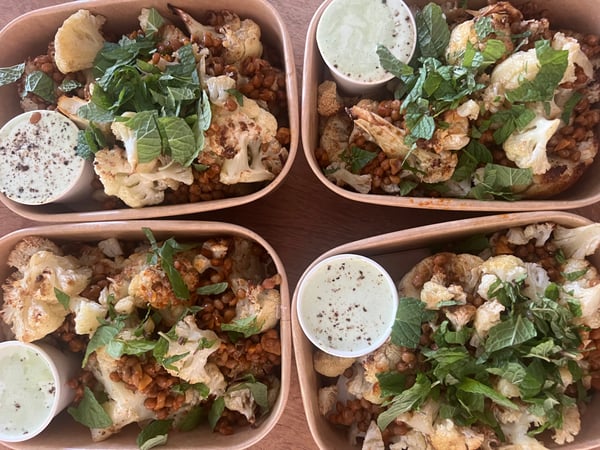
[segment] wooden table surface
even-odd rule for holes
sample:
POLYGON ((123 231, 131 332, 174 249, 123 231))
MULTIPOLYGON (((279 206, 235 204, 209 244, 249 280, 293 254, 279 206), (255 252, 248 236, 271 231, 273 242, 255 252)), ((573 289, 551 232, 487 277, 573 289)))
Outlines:
MULTIPOLYGON (((284 262, 292 291, 304 270, 315 258, 328 249, 346 242, 378 234, 426 224, 476 216, 474 213, 452 212, 435 212, 423 210, 373 206, 355 203, 337 196, 321 184, 309 168, 300 146, 293 168, 282 186, 269 196, 251 204, 213 213, 196 214, 192 219, 225 221, 248 227, 261 235, 273 246, 284 262)), ((294 366, 292 381, 287 407, 279 423, 269 435, 252 449, 302 450, 317 449, 316 445, 310 435, 303 409, 298 382, 294 366)), ((321 2, 320 0, 270 0, 286 23, 293 43, 299 88, 301 88, 303 56, 305 37, 310 19, 321 2)), ((62 3, 58 0, 3 0, 0 10, 0 28, 18 15, 37 8, 62 3)), ((16 215, 0 204, 0 235, 36 224, 16 215)), ((600 222, 600 203, 571 211, 600 222)))

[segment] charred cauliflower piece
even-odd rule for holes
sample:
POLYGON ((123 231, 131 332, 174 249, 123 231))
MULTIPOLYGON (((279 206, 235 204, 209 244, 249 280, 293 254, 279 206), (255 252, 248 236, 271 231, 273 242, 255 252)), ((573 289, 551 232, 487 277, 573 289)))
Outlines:
POLYGON ((55 56, 55 61, 58 68, 63 74, 69 73, 91 68, 97 54, 102 48, 104 44, 104 38, 101 32, 101 29, 106 19, 101 16, 92 14, 87 10, 81 9, 66 19, 58 30, 54 38, 55 56))
POLYGON ((210 389, 210 393, 214 395, 222 395, 227 385, 223 375, 215 364, 207 362, 209 356, 219 348, 221 340, 213 331, 198 329, 193 316, 189 315, 176 324, 175 329, 176 339, 170 339, 166 358, 185 355, 165 368, 169 373, 182 379, 192 384, 203 383, 210 389))
POLYGON ((34 237, 21 241, 9 255, 8 262, 18 269, 3 285, 4 302, 2 309, 3 319, 10 327, 18 340, 29 342, 38 340, 59 328, 70 311, 69 306, 61 304, 57 298, 55 289, 71 297, 76 297, 88 286, 92 273, 90 268, 82 265, 74 256, 63 256, 56 246, 46 239, 34 237))
POLYGON ((250 19, 241 20, 238 15, 230 11, 224 11, 224 22, 221 26, 214 27, 202 24, 185 11, 177 7, 171 6, 171 10, 178 14, 184 23, 193 40, 199 42, 203 42, 207 34, 216 40, 220 40, 225 51, 223 56, 226 63, 234 63, 239 62, 248 57, 258 57, 262 56, 263 48, 261 40, 261 30, 257 23, 250 19))
POLYGON ((257 102, 251 99, 244 97, 242 104, 232 111, 224 107, 213 104, 212 132, 208 133, 204 152, 217 156, 222 162, 220 180, 223 184, 251 183, 271 180, 282 171, 283 163, 287 157, 287 150, 276 140, 277 126, 277 120, 272 114, 259 106, 257 102))
POLYGON ((133 167, 129 162, 125 150, 118 147, 110 149, 103 149, 96 152, 94 162, 94 169, 103 185, 106 194, 117 197, 127 205, 133 208, 159 204, 164 200, 164 191, 168 189, 177 189, 181 183, 189 185, 194 181, 191 167, 184 167, 180 164, 162 156, 148 163, 140 163, 133 167))

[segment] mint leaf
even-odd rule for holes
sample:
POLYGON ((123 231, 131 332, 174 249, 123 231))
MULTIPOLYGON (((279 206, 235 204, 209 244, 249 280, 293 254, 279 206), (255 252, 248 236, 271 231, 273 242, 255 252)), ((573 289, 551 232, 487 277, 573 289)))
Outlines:
POLYGON ((501 322, 490 329, 484 347, 487 353, 494 352, 505 348, 512 347, 525 342, 537 336, 536 328, 533 323, 525 317, 519 316, 515 317, 511 317, 507 320, 501 322))
POLYGON ((75 80, 69 79, 64 79, 62 83, 59 86, 59 88, 62 92, 67 93, 80 88, 83 87, 81 83, 75 80))
POLYGON ((450 40, 450 31, 443 12, 440 6, 431 2, 426 5, 422 10, 419 10, 415 16, 415 22, 417 26, 418 45, 422 56, 427 57, 442 57, 444 54, 450 40))
POLYGON ((452 176, 453 180, 458 182, 470 179, 474 171, 481 165, 493 162, 493 158, 489 149, 478 141, 473 139, 471 139, 469 143, 465 148, 461 150, 457 166, 452 176))
POLYGON ((65 310, 69 310, 70 298, 70 296, 56 287, 54 287, 54 293, 58 301, 65 309, 65 310))
POLYGON ((464 378, 457 387, 458 390, 474 394, 479 394, 490 399, 495 403, 504 407, 515 410, 519 410, 519 406, 514 403, 491 387, 471 378, 464 378))
POLYGON ((257 316, 252 315, 247 317, 234 320, 229 323, 221 323, 221 331, 230 331, 240 333, 246 338, 259 333, 262 327, 262 323, 260 324, 258 323, 257 316))
POLYGON ((200 295, 217 295, 222 293, 226 291, 229 286, 228 282, 219 282, 221 283, 216 283, 204 286, 197 289, 196 293, 200 295))
POLYGON ((131 117, 126 117, 120 116, 115 118, 116 121, 122 122, 133 131, 135 138, 135 143, 139 162, 144 163, 149 162, 157 158, 162 153, 162 143, 157 121, 157 114, 153 111, 143 111, 137 113, 131 117))
POLYGON ((106 352, 115 359, 119 358, 123 355, 142 355, 150 351, 153 351, 156 345, 156 341, 141 339, 136 340, 112 339, 106 346, 106 352))
POLYGON ((405 297, 399 300, 396 318, 392 329, 391 340, 394 345, 403 346, 413 349, 417 347, 419 343, 421 335, 421 325, 425 316, 425 303, 418 299, 405 297))
POLYGON ((112 323, 106 323, 97 328, 97 329, 92 336, 86 348, 85 354, 82 363, 82 367, 86 366, 89 355, 90 355, 99 348, 109 344, 118 334, 124 327, 124 319, 120 319, 112 323))
POLYGON ((548 101, 552 100, 555 91, 562 79, 568 65, 568 50, 554 50, 551 46, 550 42, 546 40, 542 40, 535 43, 536 54, 540 67, 539 72, 533 80, 526 80, 521 83, 519 87, 504 94, 509 102, 525 102, 548 101))
POLYGON ((15 82, 19 80, 23 74, 25 69, 25 63, 21 63, 16 65, 4 68, 0 68, 0 86, 4 86, 15 82))
POLYGON ((507 200, 514 200, 519 197, 514 193, 531 184, 533 178, 531 169, 524 169, 514 168, 493 164, 486 164, 483 174, 483 178, 471 189, 468 196, 483 200, 495 198, 507 200))
POLYGON ((222 415, 225 408, 224 399, 223 397, 218 397, 212 404, 208 414, 208 420, 211 430, 215 431, 214 430, 216 426, 218 421, 222 415))
POLYGON ((410 388, 405 390, 401 393, 394 397, 387 409, 379 414, 377 418, 377 423, 380 429, 383 430, 402 413, 409 411, 419 406, 428 396, 431 390, 431 382, 424 374, 418 373, 414 384, 410 388))
POLYGON ((376 375, 379 385, 381 392, 381 397, 386 397, 399 394, 405 390, 407 381, 407 375, 403 373, 392 371, 394 372, 389 372, 377 373, 376 375))
POLYGON ((178 424, 177 426, 178 430, 185 432, 194 430, 203 422, 207 419, 208 414, 206 408, 202 405, 199 405, 192 407, 178 424))
POLYGON ((341 159, 346 163, 352 173, 359 173, 362 168, 363 168, 377 156, 377 153, 375 152, 364 150, 354 145, 344 151, 341 155, 341 159))
POLYGON ((157 242, 152 232, 149 228, 144 227, 142 229, 151 245, 151 251, 148 260, 149 264, 160 264, 161 269, 165 272, 175 295, 181 299, 190 299, 190 292, 181 275, 174 266, 174 255, 178 252, 188 250, 194 247, 194 244, 186 244, 184 245, 177 243, 172 237, 163 242, 163 245, 159 247, 157 242))
POLYGON ((97 400, 92 391, 85 385, 83 398, 77 406, 68 408, 68 413, 72 416, 74 420, 90 428, 107 428, 113 424, 112 420, 97 400))
POLYGON ((150 37, 154 36, 155 33, 159 31, 161 27, 165 24, 165 20, 158 11, 154 8, 150 8, 147 12, 146 20, 140 23, 140 25, 146 36, 150 37))
POLYGON ((239 90, 235 89, 227 89, 226 92, 233 96, 236 100, 239 105, 242 106, 243 106, 244 97, 242 93, 239 90))
POLYGON ((268 411, 270 407, 268 401, 268 391, 267 386, 263 383, 254 380, 252 381, 248 381, 230 386, 227 391, 230 392, 238 390, 248 389, 250 391, 255 402, 261 409, 263 413, 268 411))
POLYGON ((177 117, 161 117, 157 119, 161 128, 164 133, 171 156, 174 161, 178 162, 184 166, 189 166, 198 155, 194 134, 190 126, 186 123, 184 119, 177 117))
POLYGON ((43 72, 39 71, 34 71, 27 75, 25 79, 24 90, 23 94, 32 93, 40 97, 47 102, 52 103, 56 101, 54 90, 54 82, 52 78, 43 72))
POLYGON ((565 124, 569 124, 572 114, 575 108, 580 101, 584 95, 579 92, 574 92, 571 96, 565 103, 563 107, 563 113, 562 111, 561 119, 565 124))
POLYGON ((159 445, 163 445, 167 442, 168 434, 174 420, 154 420, 147 425, 146 425, 138 435, 136 439, 137 446, 141 450, 148 450, 159 445))

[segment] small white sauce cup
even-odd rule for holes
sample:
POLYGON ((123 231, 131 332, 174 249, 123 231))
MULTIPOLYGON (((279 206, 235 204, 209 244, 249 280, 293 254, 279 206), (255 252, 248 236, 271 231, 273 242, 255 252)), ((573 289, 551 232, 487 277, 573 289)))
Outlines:
MULTIPOLYGON (((45 374, 49 369, 49 380, 40 375, 40 384, 45 383, 45 386, 53 386, 54 392, 51 402, 47 408, 39 408, 35 411, 31 411, 32 405, 22 401, 25 397, 23 387, 19 386, 27 378, 27 371, 26 362, 16 362, 16 368, 21 371, 23 378, 16 381, 17 386, 11 385, 8 379, 0 379, 0 403, 4 410, 13 409, 18 409, 20 414, 25 414, 29 417, 36 416, 36 420, 32 420, 26 434, 20 433, 11 428, 16 424, 0 423, 0 441, 9 442, 20 442, 31 439, 45 430, 55 416, 67 407, 74 399, 75 391, 68 386, 68 381, 76 375, 81 365, 80 359, 73 355, 69 355, 50 345, 40 343, 36 344, 28 343, 13 340, 0 342, 0 364, 5 364, 10 360, 14 361, 19 355, 37 359, 36 366, 44 369, 38 372, 45 374), (21 390, 15 393, 15 389, 21 390)), ((18 415, 14 413, 15 421, 18 415)))
POLYGON ((76 154, 75 147, 77 143, 78 128, 72 121, 58 111, 50 110, 36 110, 22 113, 13 118, 0 128, 0 155, 3 160, 0 166, 0 189, 7 198, 18 203, 28 205, 42 205, 52 203, 75 203, 85 201, 91 197, 93 190, 92 182, 95 177, 92 162, 84 160, 76 154))
POLYGON ((375 93, 392 80, 395 76, 380 67, 376 51, 378 43, 384 45, 402 62, 408 63, 414 54, 417 42, 417 29, 412 10, 401 0, 326 0, 318 10, 313 20, 318 20, 316 28, 316 41, 318 49, 334 80, 343 91, 350 95, 367 95, 375 93), (393 22, 393 28, 389 29, 368 15, 378 10, 380 19, 383 10, 386 23, 393 22), (388 45, 378 39, 386 39, 388 45), (367 75, 362 68, 371 71, 367 75))
POLYGON ((365 355, 379 348, 390 336, 395 319, 398 306, 398 292, 394 281, 385 269, 373 259, 357 254, 339 254, 321 260, 308 269, 299 281, 296 300, 297 314, 300 325, 308 339, 317 347, 328 354, 341 357, 356 357, 365 355))

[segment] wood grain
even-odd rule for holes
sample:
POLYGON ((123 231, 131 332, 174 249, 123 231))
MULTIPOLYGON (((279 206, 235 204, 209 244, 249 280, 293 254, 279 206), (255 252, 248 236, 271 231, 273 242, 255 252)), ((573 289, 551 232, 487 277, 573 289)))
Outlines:
MULTIPOLYGON (((311 171, 300 149, 288 178, 278 190, 255 203, 218 212, 200 214, 185 218, 193 220, 217 220, 239 224, 254 230, 270 242, 284 262, 292 291, 300 276, 313 259, 328 249, 346 242, 378 234, 425 224, 477 216, 473 213, 416 210, 358 204, 339 197, 321 184, 311 171)), ((265 440, 251 448, 255 450, 310 450, 318 448, 311 437, 304 414, 297 377, 294 371, 287 408, 280 422, 265 440)), ((288 0, 270 0, 286 23, 293 42, 299 86, 301 86, 303 53, 306 32, 312 15, 320 4, 320 0, 305 0, 300 2, 288 0)), ((0 27, 4 25, 17 16, 31 10, 60 3, 56 0, 4 0, 0 12, 0 27)), ((0 235, 35 224, 16 215, 0 204, 0 235)), ((596 221, 600 221, 600 203, 573 211, 596 221)))

